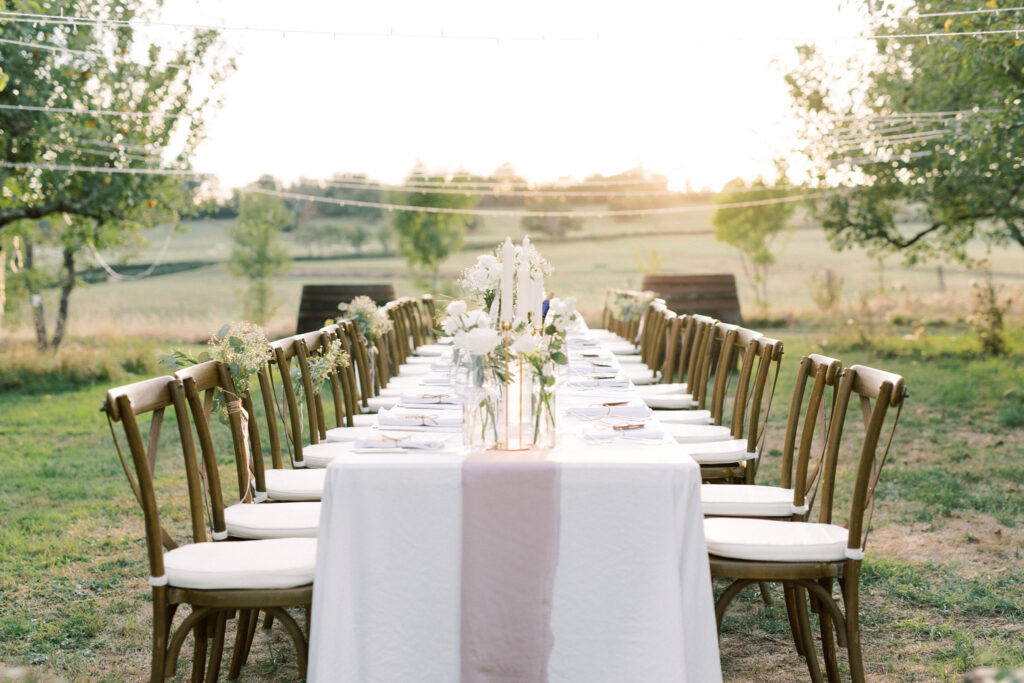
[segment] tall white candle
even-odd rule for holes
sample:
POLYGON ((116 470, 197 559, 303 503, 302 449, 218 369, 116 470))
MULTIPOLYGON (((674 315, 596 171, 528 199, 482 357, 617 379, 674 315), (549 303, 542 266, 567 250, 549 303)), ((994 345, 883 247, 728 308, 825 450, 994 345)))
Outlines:
POLYGON ((500 322, 511 322, 513 318, 513 297, 514 251, 514 247, 509 236, 507 236, 502 248, 502 269, 500 287, 500 322))
POLYGON ((530 270, 529 259, 524 245, 517 273, 517 278, 516 317, 517 321, 525 321, 529 312, 532 308, 532 281, 530 278, 530 270))

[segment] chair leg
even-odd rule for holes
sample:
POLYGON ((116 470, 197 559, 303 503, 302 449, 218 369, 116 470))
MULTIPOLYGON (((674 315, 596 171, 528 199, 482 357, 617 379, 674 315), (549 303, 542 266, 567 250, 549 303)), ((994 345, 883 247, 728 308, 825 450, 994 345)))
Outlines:
POLYGON ((857 562, 847 561, 847 572, 842 584, 846 616, 847 648, 852 683, 865 683, 865 673, 863 665, 859 626, 859 567, 857 562))
POLYGON ((791 633, 794 640, 795 648, 800 656, 805 656, 805 652, 803 646, 803 638, 800 630, 800 626, 796 611, 796 603, 792 584, 784 583, 783 586, 787 614, 791 629, 791 633))
POLYGON ((239 611, 236 633, 235 642, 229 667, 227 678, 232 681, 237 679, 240 674, 243 663, 243 656, 245 652, 249 630, 249 623, 253 616, 252 610, 244 609, 239 611))
POLYGON ((729 585, 715 603, 716 623, 719 633, 721 630, 721 626, 724 616, 725 611, 732 600, 741 590, 755 582, 752 580, 742 579, 735 581, 729 585))
POLYGON ((214 629, 212 650, 210 652, 206 676, 208 681, 215 683, 218 679, 222 659, 227 617, 227 612, 221 612, 215 618, 213 625, 214 629))
POLYGON ((274 619, 273 615, 268 611, 265 616, 263 624, 263 630, 270 630, 272 627, 274 619))
POLYGON ((277 607, 267 609, 268 616, 271 614, 276 614, 278 619, 292 638, 296 653, 299 677, 304 679, 306 675, 308 659, 308 645, 303 635, 302 631, 291 616, 282 608, 277 607))
POLYGON ((161 683, 164 679, 164 670, 168 641, 170 619, 168 615, 169 611, 166 601, 166 587, 153 587, 153 631, 150 683, 161 683))
POLYGON ((773 600, 770 594, 768 585, 765 581, 758 582, 761 597, 763 602, 767 606, 773 605, 773 600))
POLYGON ((822 676, 811 632, 808 615, 808 605, 804 587, 794 586, 794 590, 796 598, 797 616, 799 621, 805 654, 805 659, 810 677, 813 683, 822 683, 822 676))
MULTIPOLYGON (((840 679, 837 657, 837 650, 832 625, 832 617, 829 609, 820 609, 819 617, 823 658, 825 662, 826 674, 830 683, 839 683, 840 679)), ((823 579, 818 583, 831 594, 832 584, 832 579, 823 579)))
POLYGON ((253 610, 249 625, 242 657, 242 665, 246 662, 251 651, 251 649, 259 624, 259 610, 253 610))
POLYGON ((203 683, 207 656, 208 637, 210 622, 209 618, 204 618, 196 623, 193 629, 194 650, 191 677, 192 683, 203 683))

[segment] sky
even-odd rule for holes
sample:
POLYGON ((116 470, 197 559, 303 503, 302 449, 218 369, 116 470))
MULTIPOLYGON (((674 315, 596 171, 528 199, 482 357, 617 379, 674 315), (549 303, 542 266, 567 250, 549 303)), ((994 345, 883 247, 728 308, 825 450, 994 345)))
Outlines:
POLYGON ((867 41, 849 39, 864 28, 861 16, 833 0, 724 1, 644 0, 611 3, 592 0, 521 0, 513 4, 467 0, 376 0, 372 2, 229 0, 167 0, 159 17, 168 22, 276 29, 224 32, 225 49, 237 59, 237 71, 221 86, 225 104, 207 116, 207 137, 194 158, 194 169, 217 174, 223 188, 245 185, 266 172, 289 182, 300 177, 325 178, 335 173, 365 173, 384 182, 399 182, 417 162, 436 172, 468 171, 486 175, 505 162, 534 182, 616 173, 639 166, 670 177, 670 187, 720 187, 730 179, 772 172, 772 160, 790 150, 794 129, 782 73, 793 63, 795 41, 811 41, 837 60, 871 47, 867 41), (357 37, 345 33, 442 35, 446 38, 357 37), (339 32, 337 36, 300 33, 305 30, 339 32))

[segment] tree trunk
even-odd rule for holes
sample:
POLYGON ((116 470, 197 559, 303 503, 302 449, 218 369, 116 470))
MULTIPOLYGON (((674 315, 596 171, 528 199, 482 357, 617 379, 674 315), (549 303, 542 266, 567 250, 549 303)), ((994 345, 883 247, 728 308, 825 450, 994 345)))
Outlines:
POLYGON ((57 316, 55 333, 52 342, 52 347, 55 351, 60 345, 65 335, 70 295, 74 286, 76 279, 74 256, 74 250, 70 247, 64 247, 63 256, 65 272, 65 279, 61 288, 61 296, 57 316))
POLYGON ((43 298, 40 292, 34 268, 34 245, 31 240, 25 239, 25 278, 30 296, 37 342, 37 347, 41 352, 48 349, 48 338, 46 328, 43 298))

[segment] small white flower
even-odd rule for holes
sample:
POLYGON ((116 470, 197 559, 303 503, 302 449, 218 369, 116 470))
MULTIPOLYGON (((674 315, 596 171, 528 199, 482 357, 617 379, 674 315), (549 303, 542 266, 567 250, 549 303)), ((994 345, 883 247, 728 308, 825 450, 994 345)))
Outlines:
POLYGON ((455 334, 453 343, 457 348, 468 351, 472 354, 477 355, 482 355, 491 352, 500 340, 500 336, 497 331, 489 328, 481 327, 466 331, 462 331, 455 334))
POLYGON ((471 329, 475 327, 490 327, 490 319, 487 313, 480 309, 475 309, 461 316, 462 325, 464 329, 471 329))
POLYGON ((447 305, 446 311, 449 316, 456 317, 463 315, 467 310, 467 305, 465 301, 461 300, 453 300, 447 305))
POLYGON ((518 353, 531 353, 537 350, 538 346, 538 338, 531 334, 521 334, 511 346, 511 351, 518 353))
POLYGON ((446 335, 450 336, 454 334, 458 331, 459 323, 459 319, 452 316, 447 316, 441 323, 442 330, 446 335))

